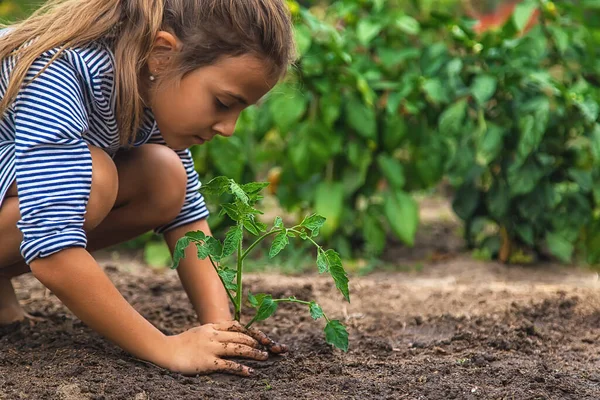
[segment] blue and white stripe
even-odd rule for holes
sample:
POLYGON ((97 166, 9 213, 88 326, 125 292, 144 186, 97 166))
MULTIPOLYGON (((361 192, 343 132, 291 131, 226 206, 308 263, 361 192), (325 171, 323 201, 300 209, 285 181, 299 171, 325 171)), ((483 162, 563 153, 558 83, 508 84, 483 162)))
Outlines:
MULTIPOLYGON (((23 85, 17 97, 0 122, 0 206, 11 184, 17 179, 21 218, 17 225, 24 237, 21 247, 21 253, 28 264, 38 257, 45 257, 70 247, 86 247, 87 239, 83 227, 86 206, 89 199, 92 177, 92 160, 87 144, 102 148, 113 157, 120 147, 115 112, 114 83, 114 58, 110 50, 104 43, 98 42, 85 47, 67 50, 34 80, 29 82, 43 68, 57 51, 53 50, 43 53, 29 70, 27 76, 28 84, 23 85)), ((203 197, 198 191, 200 185, 190 150, 177 151, 187 172, 188 178, 186 200, 180 214, 169 224, 156 228, 156 232, 161 233, 207 217, 208 213, 203 197)), ((139 133, 135 146, 151 143, 166 144, 157 128, 151 112, 147 109, 145 123, 139 133)), ((0 75, 0 91, 4 94, 10 69, 15 64, 11 58, 2 60, 0 75)))

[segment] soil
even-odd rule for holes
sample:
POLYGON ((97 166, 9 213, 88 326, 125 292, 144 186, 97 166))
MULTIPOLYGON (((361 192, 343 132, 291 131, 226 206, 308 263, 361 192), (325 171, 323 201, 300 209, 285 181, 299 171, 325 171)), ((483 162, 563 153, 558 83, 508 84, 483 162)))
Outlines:
MULTIPOLYGON (((399 272, 375 272, 366 276, 351 276, 351 304, 345 304, 329 278, 313 275, 287 276, 270 273, 248 275, 245 286, 254 293, 269 292, 279 296, 294 295, 302 299, 316 299, 330 316, 344 321, 350 331, 350 348, 348 353, 333 349, 324 342, 323 321, 312 321, 306 310, 295 305, 282 305, 273 318, 257 325, 273 338, 290 346, 290 354, 260 363, 249 363, 257 372, 250 378, 221 375, 186 377, 134 359, 86 327, 29 274, 14 280, 18 296, 28 313, 46 320, 41 322, 26 322, 0 328, 0 399, 135 399, 519 399, 600 399, 600 281, 597 273, 580 268, 543 265, 532 267, 479 262, 462 253, 444 258, 428 256, 419 270, 399 272)), ((195 315, 173 271, 156 271, 142 265, 134 259, 112 259, 106 252, 97 256, 106 272, 130 303, 164 333, 176 334, 195 325, 195 315)))

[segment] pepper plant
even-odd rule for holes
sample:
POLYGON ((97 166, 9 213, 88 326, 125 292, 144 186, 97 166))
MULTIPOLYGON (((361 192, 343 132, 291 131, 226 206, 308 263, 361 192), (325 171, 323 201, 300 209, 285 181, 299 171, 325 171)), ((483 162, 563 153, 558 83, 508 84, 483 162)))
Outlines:
MULTIPOLYGON (((236 223, 229 229, 223 242, 200 231, 189 232, 177 242, 173 260, 173 269, 177 268, 181 259, 185 256, 185 249, 192 243, 196 245, 199 259, 208 258, 218 274, 234 307, 234 319, 240 322, 243 302, 243 269, 244 261, 253 250, 265 239, 274 236, 269 253, 270 258, 277 256, 289 243, 289 238, 298 238, 312 243, 317 249, 316 264, 320 273, 328 272, 345 299, 349 302, 348 278, 338 253, 332 249, 326 250, 314 240, 325 221, 324 217, 314 214, 308 216, 298 225, 286 228, 281 217, 276 217, 273 227, 267 230, 267 225, 257 220, 256 216, 263 213, 254 207, 261 198, 261 192, 269 183, 256 182, 240 185, 234 180, 220 175, 202 187, 201 193, 214 196, 229 195, 234 201, 221 204, 221 214, 226 215, 236 223), (256 237, 255 241, 245 249, 243 245, 244 231, 256 237), (235 254, 237 260, 235 268, 228 267, 227 259, 235 254)), ((250 306, 257 310, 246 326, 248 328, 256 322, 263 321, 275 313, 280 302, 291 302, 306 306, 312 318, 316 320, 323 318, 327 321, 324 331, 327 342, 344 351, 348 351, 348 334, 343 324, 338 320, 328 318, 319 304, 314 301, 302 300, 294 297, 275 299, 269 294, 253 294, 248 292, 247 299, 250 306)))

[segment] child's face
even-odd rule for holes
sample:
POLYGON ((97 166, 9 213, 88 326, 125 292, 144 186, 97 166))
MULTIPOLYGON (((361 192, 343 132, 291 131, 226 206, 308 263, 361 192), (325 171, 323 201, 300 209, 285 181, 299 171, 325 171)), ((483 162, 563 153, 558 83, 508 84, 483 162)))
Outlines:
POLYGON ((168 146, 178 150, 188 148, 195 144, 202 144, 210 140, 216 135, 229 136, 233 134, 240 112, 248 106, 254 104, 261 98, 276 84, 276 80, 267 76, 268 67, 265 62, 252 55, 225 58, 216 64, 200 68, 184 76, 179 82, 166 82, 149 90, 148 99, 159 129, 168 146))

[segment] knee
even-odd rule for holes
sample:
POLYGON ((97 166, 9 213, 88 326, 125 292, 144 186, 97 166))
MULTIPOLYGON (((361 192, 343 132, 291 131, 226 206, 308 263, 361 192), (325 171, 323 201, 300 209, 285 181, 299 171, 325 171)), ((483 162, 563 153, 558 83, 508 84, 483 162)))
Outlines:
POLYGON ((116 167, 109 155, 99 148, 93 146, 89 146, 92 159, 92 182, 90 195, 86 211, 84 227, 85 231, 90 231, 99 225, 111 211, 116 201, 118 190, 118 175, 116 167))
POLYGON ((156 226, 162 225, 170 222, 179 215, 185 202, 187 182, 187 174, 180 158, 174 151, 166 146, 153 144, 149 144, 141 147, 145 147, 143 157, 145 162, 143 164, 147 166, 145 173, 147 177, 144 193, 150 216, 156 226))

